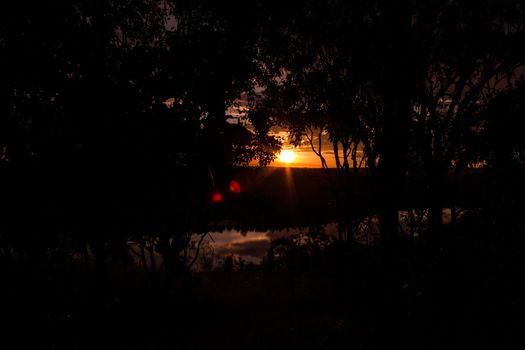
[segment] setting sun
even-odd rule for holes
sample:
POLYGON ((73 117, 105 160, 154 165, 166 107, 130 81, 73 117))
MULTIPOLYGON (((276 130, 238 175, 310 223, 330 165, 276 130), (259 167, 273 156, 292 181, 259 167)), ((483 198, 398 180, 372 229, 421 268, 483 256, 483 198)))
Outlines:
POLYGON ((279 154, 278 159, 279 161, 283 163, 290 163, 294 161, 295 159, 295 152, 292 150, 284 150, 279 154))

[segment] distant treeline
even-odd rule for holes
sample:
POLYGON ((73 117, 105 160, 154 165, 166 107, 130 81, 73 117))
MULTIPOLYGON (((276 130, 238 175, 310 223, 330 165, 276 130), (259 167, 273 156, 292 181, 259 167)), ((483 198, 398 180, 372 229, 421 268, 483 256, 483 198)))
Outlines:
MULTIPOLYGON (((210 207, 210 222, 215 230, 229 226, 239 228, 260 230, 319 225, 337 221, 336 200, 332 185, 338 180, 337 169, 285 168, 273 168, 236 168, 231 177, 241 185, 241 192, 237 195, 228 195, 223 202, 210 207)), ((490 170, 481 168, 469 168, 456 175, 452 170, 447 176, 444 188, 444 208, 476 209, 490 207, 500 180, 490 170)), ((353 200, 356 207, 356 219, 379 214, 379 208, 374 198, 377 194, 373 178, 366 169, 351 170, 351 176, 356 178, 356 189, 353 200)), ((401 189, 399 210, 416 209, 428 209, 431 202, 431 193, 422 175, 408 174, 401 189)), ((516 182, 525 175, 525 170, 517 169, 506 181, 507 183, 516 182)), ((516 196, 524 189, 517 184, 513 192, 516 196)), ((224 187, 223 192, 228 194, 228 188, 224 187)))

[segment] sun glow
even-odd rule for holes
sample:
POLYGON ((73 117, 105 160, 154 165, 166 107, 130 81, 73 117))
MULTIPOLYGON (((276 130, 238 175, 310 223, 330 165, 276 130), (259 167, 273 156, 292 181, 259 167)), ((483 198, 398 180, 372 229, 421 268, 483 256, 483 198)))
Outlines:
POLYGON ((282 151, 281 151, 278 157, 278 160, 283 163, 292 163, 295 159, 295 152, 292 150, 284 150, 282 151))

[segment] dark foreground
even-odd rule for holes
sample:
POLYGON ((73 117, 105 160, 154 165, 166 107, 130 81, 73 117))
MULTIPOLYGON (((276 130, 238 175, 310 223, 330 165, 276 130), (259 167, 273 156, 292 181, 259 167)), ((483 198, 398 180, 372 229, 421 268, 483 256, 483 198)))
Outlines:
POLYGON ((2 332, 2 348, 67 349, 283 349, 393 348, 414 349, 522 349, 523 309, 525 299, 521 227, 502 232, 503 227, 489 223, 485 212, 470 212, 454 226, 445 228, 448 239, 442 250, 430 252, 408 238, 402 245, 405 252, 399 262, 399 288, 385 300, 384 273, 377 248, 350 243, 337 243, 313 229, 303 240, 275 242, 273 251, 259 267, 225 260, 221 268, 214 271, 198 273, 192 277, 192 287, 167 291, 153 286, 145 287, 137 266, 128 260, 115 258, 108 262, 109 271, 103 289, 93 281, 93 274, 82 262, 61 254, 52 254, 38 262, 4 264, 3 285, 1 291, 3 327, 2 332))
MULTIPOLYGON (((455 204, 464 209, 454 222, 443 226, 438 245, 430 245, 418 235, 426 235, 422 221, 417 235, 404 234, 391 261, 385 261, 383 248, 373 244, 364 245, 355 240, 340 241, 324 232, 320 224, 335 220, 333 199, 320 171, 273 169, 261 170, 245 169, 231 175, 243 188, 239 194, 224 197, 223 202, 203 208, 209 221, 197 232, 205 232, 224 222, 246 228, 292 227, 299 224, 309 228, 303 234, 275 239, 261 265, 251 265, 233 258, 219 257, 219 268, 201 267, 190 273, 178 270, 166 286, 166 265, 159 264, 153 272, 151 262, 141 265, 129 250, 128 236, 141 217, 124 212, 121 217, 105 216, 111 225, 97 227, 80 206, 53 206, 52 197, 41 196, 48 204, 37 207, 39 216, 13 208, 9 217, 6 206, 3 224, 12 234, 4 234, 1 253, 1 346, 7 349, 274 349, 282 348, 327 349, 349 348, 368 349, 402 348, 407 349, 523 349, 522 337, 525 290, 523 251, 525 224, 519 176, 484 186, 490 179, 479 171, 462 176, 455 204), (65 226, 66 218, 75 225, 65 226), (77 220, 70 212, 85 220, 77 220)), ((365 175, 357 173, 361 216, 374 214, 372 185, 365 175)), ((403 193, 404 208, 425 208, 425 189, 417 185, 417 179, 411 179, 403 193)), ((157 254, 163 254, 160 238, 144 223, 141 232, 152 236, 133 236, 157 254)), ((411 217, 411 224, 417 224, 417 217, 411 217)))

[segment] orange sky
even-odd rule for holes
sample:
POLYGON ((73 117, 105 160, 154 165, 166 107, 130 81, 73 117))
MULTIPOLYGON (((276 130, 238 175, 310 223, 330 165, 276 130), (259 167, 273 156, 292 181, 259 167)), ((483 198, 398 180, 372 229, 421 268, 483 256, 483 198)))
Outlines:
MULTIPOLYGON (((309 143, 305 141, 304 144, 297 147, 290 145, 289 141, 288 132, 286 129, 278 127, 274 127, 269 135, 278 137, 283 143, 283 150, 292 150, 295 154, 295 160, 290 163, 283 163, 277 159, 273 162, 268 166, 281 167, 308 168, 320 168, 322 167, 320 158, 313 152, 309 143)), ((236 106, 231 107, 227 110, 227 114, 231 117, 227 120, 231 123, 241 123, 241 120, 245 117, 248 110, 248 104, 245 95, 236 100, 236 106)), ((333 147, 326 134, 321 137, 322 145, 322 154, 326 161, 329 168, 334 168, 336 167, 333 147)), ((318 145, 318 140, 317 136, 313 136, 314 145, 318 145)), ((251 166, 258 166, 257 160, 250 163, 251 166)), ((249 121, 247 125, 245 119, 243 124, 249 129, 250 129, 249 121)))
MULTIPOLYGON (((295 160, 290 163, 284 163, 278 160, 278 159, 270 164, 270 166, 287 167, 310 168, 321 168, 321 162, 318 156, 308 148, 304 147, 295 148, 291 147, 287 147, 282 149, 293 150, 295 154, 295 160)), ((327 162, 329 167, 335 167, 335 159, 333 153, 323 152, 323 156, 324 156, 327 162)))
MULTIPOLYGON (((322 167, 320 158, 312 151, 309 145, 303 145, 298 147, 294 147, 285 143, 282 150, 292 150, 295 154, 295 158, 293 162, 289 163, 285 163, 281 162, 278 158, 273 162, 269 164, 269 166, 280 167, 308 168, 320 168, 322 167)), ((326 161, 329 168, 335 168, 336 166, 334 152, 327 147, 330 145, 327 144, 324 151, 321 152, 326 161)), ((258 166, 257 162, 253 162, 249 165, 258 166)), ((342 159, 341 154, 339 159, 342 159)))

